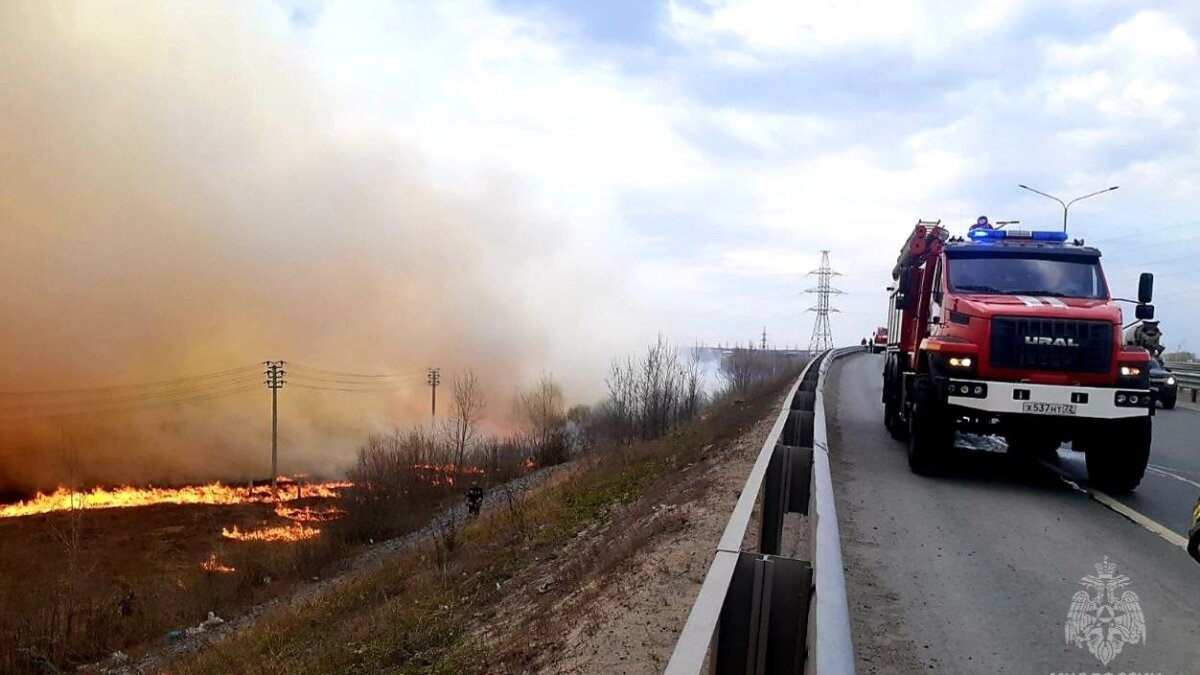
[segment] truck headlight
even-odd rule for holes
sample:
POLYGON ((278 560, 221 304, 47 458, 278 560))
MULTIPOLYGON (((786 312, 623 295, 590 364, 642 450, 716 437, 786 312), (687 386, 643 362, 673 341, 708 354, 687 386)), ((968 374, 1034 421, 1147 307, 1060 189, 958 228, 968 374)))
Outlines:
POLYGON ((1117 385, 1124 387, 1148 388, 1150 385, 1150 374, 1148 369, 1139 364, 1137 365, 1120 365, 1118 369, 1117 385))
POLYGON ((973 362, 973 360, 969 357, 950 357, 948 360, 948 364, 952 367, 970 368, 973 362))

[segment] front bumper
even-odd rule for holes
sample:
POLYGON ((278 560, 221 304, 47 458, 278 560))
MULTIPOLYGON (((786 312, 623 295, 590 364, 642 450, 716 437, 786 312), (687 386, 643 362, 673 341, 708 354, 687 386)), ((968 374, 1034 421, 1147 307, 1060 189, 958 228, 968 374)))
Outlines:
POLYGON ((1063 416, 1079 419, 1122 419, 1148 416, 1152 414, 1150 389, 1049 385, 1012 382, 948 379, 945 387, 947 403, 958 407, 1002 415, 1027 415, 1031 417, 1063 416), (984 391, 979 396, 973 393, 981 384, 984 391), (972 395, 961 395, 964 386, 972 395), (1133 396, 1137 396, 1138 404, 1129 403, 1133 396), (1123 396, 1123 404, 1117 404, 1118 396, 1123 396))

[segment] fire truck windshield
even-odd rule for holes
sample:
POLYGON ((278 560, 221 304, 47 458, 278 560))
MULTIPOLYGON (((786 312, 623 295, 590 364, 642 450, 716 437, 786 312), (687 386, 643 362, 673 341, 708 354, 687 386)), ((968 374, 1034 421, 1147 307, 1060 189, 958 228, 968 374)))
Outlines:
POLYGON ((1063 257, 1043 256, 1018 257, 1014 256, 968 256, 952 256, 948 261, 948 285, 953 292, 1103 299, 1107 298, 1107 291, 1097 258, 1080 256, 1063 257))

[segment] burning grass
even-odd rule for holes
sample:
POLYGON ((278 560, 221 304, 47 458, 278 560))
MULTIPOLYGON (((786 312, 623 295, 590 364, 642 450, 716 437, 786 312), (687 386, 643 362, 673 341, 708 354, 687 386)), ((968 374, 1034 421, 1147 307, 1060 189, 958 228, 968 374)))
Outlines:
MULTIPOLYGON (((354 505, 375 507, 371 490, 347 481, 305 483, 292 479, 281 480, 277 500, 269 485, 233 486, 222 483, 172 488, 108 487, 76 492, 61 490, 0 507, 0 620, 0 673, 43 673, 46 663, 63 670, 98 660, 118 650, 136 656, 138 645, 157 644, 168 631, 193 626, 210 612, 232 619, 248 608, 292 592, 315 575, 327 576, 343 559, 362 551, 368 539, 346 528, 354 505)), ((387 534, 399 536, 425 523, 447 499, 458 500, 460 491, 443 478, 467 476, 485 483, 499 475, 473 467, 430 462, 429 467, 399 466, 399 473, 409 476, 391 511, 387 534)))
POLYGON ((335 507, 303 507, 297 508, 279 504, 274 509, 275 515, 290 520, 298 522, 330 522, 345 516, 346 512, 342 509, 335 507))
POLYGON ((224 564, 218 561, 215 553, 209 556, 200 566, 204 571, 213 573, 228 574, 236 572, 236 568, 224 564))
POLYGON ((322 530, 297 523, 287 525, 263 527, 251 530, 243 531, 236 526, 222 529, 221 534, 224 538, 244 542, 294 542, 307 540, 319 536, 322 530))
POLYGON ((290 479, 281 481, 278 494, 268 485, 238 487, 216 482, 203 485, 169 488, 120 486, 116 487, 96 487, 89 490, 76 491, 61 487, 50 493, 38 493, 34 498, 8 505, 0 505, 0 518, 12 518, 66 511, 140 507, 158 505, 223 505, 260 504, 308 499, 328 499, 338 497, 342 491, 353 486, 348 482, 302 483, 290 479))

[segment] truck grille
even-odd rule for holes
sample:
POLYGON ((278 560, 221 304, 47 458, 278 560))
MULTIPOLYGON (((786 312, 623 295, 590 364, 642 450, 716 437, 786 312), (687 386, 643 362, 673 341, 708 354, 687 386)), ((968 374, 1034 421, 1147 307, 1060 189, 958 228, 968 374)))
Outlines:
POLYGON ((991 321, 990 362, 992 367, 1064 372, 1103 373, 1109 370, 1112 353, 1112 325, 1106 322, 1027 318, 999 317, 991 321))

